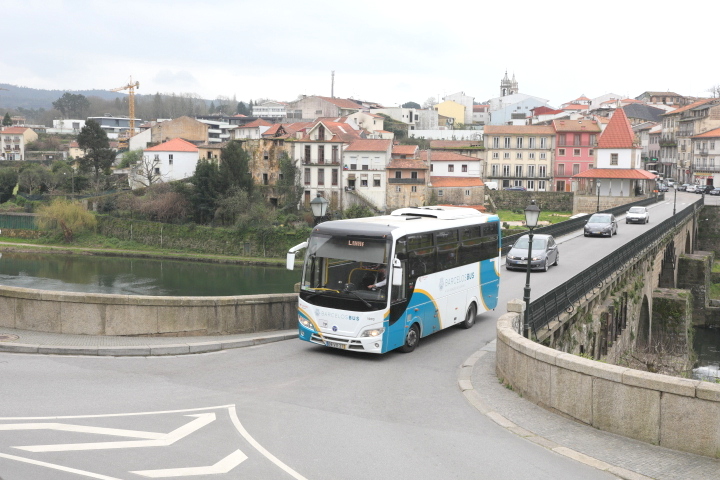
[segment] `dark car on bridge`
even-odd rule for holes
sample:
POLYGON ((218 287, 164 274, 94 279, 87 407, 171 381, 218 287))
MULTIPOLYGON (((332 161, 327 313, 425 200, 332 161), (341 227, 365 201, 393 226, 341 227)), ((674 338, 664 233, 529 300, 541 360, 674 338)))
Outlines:
POLYGON ((594 213, 588 220, 584 228, 584 236, 606 236, 611 237, 617 233, 618 229, 618 222, 613 214, 605 213, 594 213))
MULTIPOLYGON (((558 247, 552 235, 542 234, 534 234, 532 242, 532 253, 530 263, 531 270, 540 270, 547 271, 551 265, 558 265, 559 259, 559 252, 558 247)), ((506 257, 506 270, 517 269, 527 270, 529 243, 529 235, 523 235, 517 240, 508 253, 506 257)))
POLYGON ((694 193, 700 194, 707 193, 714 189, 714 185, 698 185, 695 190, 694 193))

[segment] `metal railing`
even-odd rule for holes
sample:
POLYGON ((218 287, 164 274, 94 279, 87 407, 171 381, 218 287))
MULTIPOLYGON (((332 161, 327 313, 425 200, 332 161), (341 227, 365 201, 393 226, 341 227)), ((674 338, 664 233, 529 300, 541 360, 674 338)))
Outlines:
POLYGON ((559 320, 563 313, 572 313, 575 309, 578 302, 601 289, 604 283, 618 275, 633 265, 634 261, 655 244, 667 233, 671 232, 689 216, 694 214, 697 210, 697 204, 693 204, 639 236, 562 284, 538 298, 530 304, 528 319, 529 327, 534 335, 538 337, 538 331, 544 328, 549 329, 549 325, 552 321, 559 320))

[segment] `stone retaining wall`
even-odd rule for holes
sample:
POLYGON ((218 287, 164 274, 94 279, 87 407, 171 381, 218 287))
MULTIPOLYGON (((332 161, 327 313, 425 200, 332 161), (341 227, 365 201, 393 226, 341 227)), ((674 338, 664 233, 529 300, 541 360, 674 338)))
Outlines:
POLYGON ((513 322, 517 325, 521 317, 522 303, 518 302, 513 312, 502 315, 497 324, 497 356, 496 371, 499 379, 525 398, 546 408, 602 430, 669 448, 716 458, 720 457, 720 384, 666 376, 603 363, 549 348, 524 338, 513 329, 513 322))
POLYGON ((221 297, 165 297, 59 292, 0 286, 0 327, 43 332, 94 335, 151 336, 161 335, 181 336, 253 333, 264 331, 291 329, 297 325, 297 294, 276 294, 221 297))

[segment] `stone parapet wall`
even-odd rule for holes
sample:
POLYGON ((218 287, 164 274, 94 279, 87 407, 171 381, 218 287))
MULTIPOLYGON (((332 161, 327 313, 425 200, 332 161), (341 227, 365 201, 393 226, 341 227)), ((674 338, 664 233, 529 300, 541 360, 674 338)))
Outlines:
POLYGON ((297 325, 297 294, 277 294, 219 297, 165 297, 59 292, 0 286, 0 327, 43 332, 94 335, 149 336, 165 335, 170 336, 218 335, 290 329, 297 325))
POLYGON ((500 380, 526 399, 553 411, 599 429, 665 447, 720 459, 720 384, 666 376, 598 362, 549 348, 524 338, 513 329, 513 322, 517 325, 523 313, 511 312, 502 316, 497 322, 497 356, 496 371, 500 380))
MULTIPOLYGON (((573 208, 573 197, 575 195, 571 192, 551 192, 517 191, 493 190, 486 189, 485 193, 489 195, 492 201, 491 203, 498 210, 523 210, 530 204, 531 200, 536 200, 538 206, 544 211, 571 211, 573 208)), ((491 206, 489 201, 486 206, 491 206)))

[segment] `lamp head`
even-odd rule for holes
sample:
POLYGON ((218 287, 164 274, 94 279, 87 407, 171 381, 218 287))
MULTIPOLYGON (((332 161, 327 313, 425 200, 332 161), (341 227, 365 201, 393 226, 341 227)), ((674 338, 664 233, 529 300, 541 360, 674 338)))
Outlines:
POLYGON ((328 200, 323 197, 318 193, 316 197, 310 203, 311 208, 313 213, 313 216, 317 218, 324 217, 326 214, 329 203, 328 200))
POLYGON ((535 200, 532 200, 530 205, 527 206, 524 211, 525 214, 526 226, 530 228, 533 228, 537 226, 540 213, 540 208, 535 204, 535 200))

